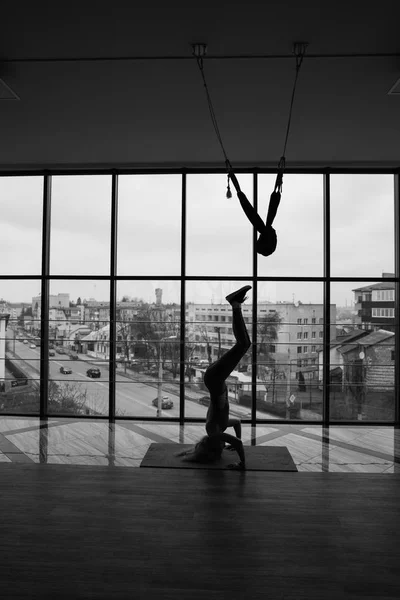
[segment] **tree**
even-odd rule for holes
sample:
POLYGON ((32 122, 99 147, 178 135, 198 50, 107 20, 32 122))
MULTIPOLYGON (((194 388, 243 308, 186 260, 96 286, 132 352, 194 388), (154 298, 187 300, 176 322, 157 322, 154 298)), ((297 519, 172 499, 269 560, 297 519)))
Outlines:
POLYGON ((167 360, 171 362, 171 371, 174 379, 177 377, 180 358, 179 346, 181 326, 180 318, 176 316, 176 311, 177 305, 171 304, 160 309, 158 306, 150 311, 152 331, 153 338, 155 342, 155 354, 162 363, 163 369, 167 360))
POLYGON ((263 317, 258 321, 257 326, 258 343, 257 344, 257 353, 269 358, 271 353, 271 346, 278 338, 278 334, 282 319, 279 313, 275 311, 263 317))
POLYGON ((258 375, 265 383, 266 390, 268 391, 269 387, 266 383, 272 379, 273 387, 273 397, 272 401, 274 402, 275 388, 275 380, 280 378, 275 358, 272 351, 272 345, 278 340, 278 334, 282 319, 279 313, 276 311, 264 316, 257 322, 257 331, 258 341, 257 345, 258 363, 258 375))
POLYGON ((20 314, 18 318, 18 323, 22 328, 24 325, 24 319, 25 315, 27 318, 28 316, 32 317, 32 310, 31 306, 26 307, 25 309, 23 305, 22 304, 22 309, 20 314))
POLYGON ((126 373, 127 364, 130 360, 130 353, 132 342, 132 322, 119 322, 117 325, 117 336, 118 344, 121 344, 122 353, 124 357, 124 368, 126 373))
POLYGON ((76 304, 79 305, 81 305, 82 304, 81 297, 78 297, 77 300, 76 304))
POLYGON ((217 334, 218 342, 218 353, 217 358, 219 359, 221 356, 221 335, 220 326, 216 326, 215 325, 214 330, 217 334))
POLYGON ((299 371, 298 375, 299 387, 299 391, 306 391, 305 379, 303 374, 302 371, 299 371))
POLYGON ((152 320, 150 306, 144 303, 139 309, 135 320, 131 325, 131 330, 133 338, 140 343, 140 351, 142 358, 146 359, 148 368, 150 368, 150 359, 153 355, 153 339, 152 320))
POLYGON ((209 334, 209 332, 205 324, 203 325, 198 326, 197 331, 199 332, 201 340, 205 342, 206 346, 207 358, 210 365, 212 362, 212 351, 211 340, 209 334))
POLYGON ((87 391, 86 387, 79 383, 73 382, 64 382, 61 384, 57 383, 52 380, 49 380, 49 408, 51 412, 60 413, 68 413, 83 414, 87 399, 87 391))
POLYGON ((164 367, 167 360, 171 362, 171 369, 174 379, 177 375, 180 357, 179 347, 180 331, 180 321, 175 317, 176 309, 176 305, 157 306, 141 303, 138 308, 136 319, 130 323, 132 339, 136 341, 135 345, 143 358, 147 359, 147 367, 150 368, 152 359, 156 365, 160 359, 164 367))

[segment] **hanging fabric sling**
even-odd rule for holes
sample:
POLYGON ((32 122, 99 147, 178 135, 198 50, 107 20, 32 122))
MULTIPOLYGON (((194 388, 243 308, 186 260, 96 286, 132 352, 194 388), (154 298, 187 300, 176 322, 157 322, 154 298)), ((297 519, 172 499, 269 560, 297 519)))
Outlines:
POLYGON ((264 223, 241 189, 225 150, 219 130, 204 72, 203 56, 204 58, 207 48, 205 44, 193 44, 192 49, 201 73, 206 94, 211 118, 217 138, 220 144, 225 160, 225 164, 227 171, 227 198, 232 197, 230 186, 230 180, 235 188, 242 207, 248 219, 260 235, 256 243, 256 252, 264 256, 269 256, 275 252, 277 244, 277 237, 276 232, 272 225, 276 216, 282 193, 283 179, 286 163, 285 153, 290 129, 292 111, 299 72, 308 44, 301 42, 295 43, 293 52, 296 59, 296 71, 291 100, 283 152, 278 164, 277 173, 274 189, 271 195, 265 225, 264 223))

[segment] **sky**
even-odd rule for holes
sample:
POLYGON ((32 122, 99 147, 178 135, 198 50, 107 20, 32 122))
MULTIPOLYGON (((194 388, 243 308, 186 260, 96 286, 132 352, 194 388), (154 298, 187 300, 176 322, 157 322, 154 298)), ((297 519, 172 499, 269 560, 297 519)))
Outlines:
MULTIPOLYGON (((117 274, 127 276, 154 275, 154 281, 142 282, 122 281, 118 283, 117 298, 127 295, 153 302, 157 286, 163 288, 163 302, 180 302, 179 282, 157 281, 157 276, 179 276, 181 267, 181 175, 122 175, 119 179, 117 274)), ((394 272, 394 206, 393 175, 331 175, 331 275, 339 277, 381 277, 383 272, 394 272)), ((50 271, 52 275, 107 276, 110 266, 111 177, 107 175, 53 176, 51 219, 51 254, 50 271)), ((195 174, 187 176, 186 271, 187 276, 252 277, 252 227, 242 210, 234 189, 232 198, 226 199, 226 175, 195 174)), ((304 174, 300 175, 286 174, 284 178, 282 198, 274 224, 278 238, 277 251, 270 257, 258 256, 258 272, 260 276, 319 277, 323 275, 323 175, 304 174)), ((0 241, 0 272, 4 275, 40 275, 43 178, 38 176, 23 177, 0 177, 0 202, 2 213, 2 235, 0 241)), ((259 300, 322 303, 322 283, 304 282, 262 282, 259 286, 259 300)), ((221 302, 229 292, 244 284, 233 281, 187 282, 186 300, 200 303, 221 302)), ((109 284, 103 281, 61 281, 51 281, 51 293, 69 292, 71 299, 94 297, 98 300, 109 300, 109 284)), ((0 297, 12 302, 29 301, 40 292, 40 282, 0 280, 0 297)), ((264 220, 275 181, 275 175, 259 175, 259 214, 264 220)), ((350 304, 353 299, 352 289, 363 284, 334 283, 331 290, 332 302, 341 305, 350 304)), ((238 177, 242 189, 252 202, 252 175, 245 174, 238 177)))

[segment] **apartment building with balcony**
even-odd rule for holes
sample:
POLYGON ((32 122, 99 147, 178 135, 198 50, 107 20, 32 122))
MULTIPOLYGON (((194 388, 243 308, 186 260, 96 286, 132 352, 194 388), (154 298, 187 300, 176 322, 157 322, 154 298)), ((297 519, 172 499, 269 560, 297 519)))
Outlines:
MULTIPOLYGON (((373 330, 382 329, 395 332, 395 283, 391 281, 381 281, 381 282, 360 287, 352 290, 355 296, 355 308, 357 312, 356 322, 362 329, 373 330)), ((382 273, 382 277, 387 278, 394 277, 394 273, 382 273)))

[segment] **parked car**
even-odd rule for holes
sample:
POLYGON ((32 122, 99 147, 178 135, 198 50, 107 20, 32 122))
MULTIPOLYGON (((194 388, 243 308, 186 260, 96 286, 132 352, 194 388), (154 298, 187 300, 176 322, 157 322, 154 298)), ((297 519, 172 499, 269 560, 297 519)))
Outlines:
POLYGON ((88 377, 96 378, 100 378, 101 376, 101 372, 99 368, 96 368, 92 367, 94 368, 89 368, 86 373, 88 377))
POLYGON ((24 339, 23 342, 24 344, 28 344, 28 340, 26 339, 24 339))
MULTIPOLYGON (((161 406, 163 410, 168 409, 172 409, 173 407, 173 401, 168 398, 170 397, 166 396, 162 396, 162 406, 161 406)), ((156 397, 152 402, 153 406, 158 407, 158 397, 156 397)))
POLYGON ((72 369, 68 367, 64 366, 61 366, 60 369, 60 373, 65 374, 72 374, 72 369))
POLYGON ((210 397, 208 396, 203 396, 199 398, 199 403, 205 406, 209 406, 210 404, 210 397))
POLYGON ((27 378, 18 378, 16 379, 11 381, 11 387, 15 387, 25 385, 29 384, 27 378))
POLYGON ((54 357, 55 355, 55 351, 53 350, 49 350, 49 355, 50 357, 54 357))
POLYGON ((36 345, 32 343, 28 346, 32 349, 36 349, 36 345))

